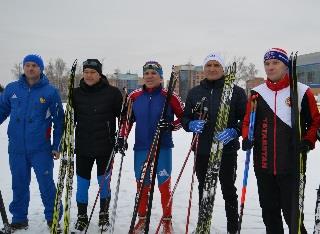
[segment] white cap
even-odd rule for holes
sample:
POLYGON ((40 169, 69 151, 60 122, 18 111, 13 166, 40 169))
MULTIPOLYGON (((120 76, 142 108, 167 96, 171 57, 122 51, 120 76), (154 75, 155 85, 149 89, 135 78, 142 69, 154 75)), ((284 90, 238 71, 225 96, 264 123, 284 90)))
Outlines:
POLYGON ((204 60, 203 65, 203 69, 207 63, 208 62, 214 60, 218 62, 219 62, 223 69, 224 71, 225 65, 223 58, 218 54, 213 52, 214 53, 211 53, 207 56, 206 57, 204 60))

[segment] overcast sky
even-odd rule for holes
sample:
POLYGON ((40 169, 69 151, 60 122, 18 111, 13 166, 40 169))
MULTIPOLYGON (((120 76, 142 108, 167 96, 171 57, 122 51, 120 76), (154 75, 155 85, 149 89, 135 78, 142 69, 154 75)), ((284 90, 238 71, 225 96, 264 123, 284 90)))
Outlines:
POLYGON ((69 68, 74 59, 78 58, 81 62, 87 58, 94 58, 103 59, 104 73, 112 73, 117 67, 123 72, 129 71, 136 72, 141 75, 142 66, 146 60, 157 60, 162 64, 167 78, 171 70, 171 65, 190 63, 201 66, 204 57, 213 50, 222 53, 227 60, 235 56, 246 56, 249 62, 256 64, 260 76, 264 75, 262 60, 265 51, 272 47, 282 47, 289 51, 297 50, 302 54, 320 51, 320 0, 314 0, 259 0, 217 0, 160 0, 156 1, 140 0, 28 0, 2 0, 0 11, 0 64, 1 78, 0 82, 6 84, 12 80, 12 75, 10 71, 14 64, 21 62, 24 56, 29 53, 36 53, 41 55, 45 61, 59 57, 64 58, 69 68))

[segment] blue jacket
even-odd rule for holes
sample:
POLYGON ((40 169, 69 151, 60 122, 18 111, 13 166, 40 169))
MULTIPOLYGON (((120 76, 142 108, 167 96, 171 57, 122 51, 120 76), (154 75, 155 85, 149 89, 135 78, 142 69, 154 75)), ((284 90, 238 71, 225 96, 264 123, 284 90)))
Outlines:
POLYGON ((8 84, 4 91, 0 97, 0 125, 10 114, 10 120, 7 132, 9 140, 9 144, 8 148, 9 153, 32 153, 44 151, 58 150, 63 130, 64 114, 60 97, 56 88, 49 84, 49 81, 46 76, 42 74, 39 82, 31 87, 27 84, 26 79, 24 75, 20 76, 19 80, 8 84), (51 129, 52 123, 54 124, 53 139, 53 144, 51 144, 51 129))
MULTIPOLYGON (((145 87, 142 89, 138 89, 132 92, 129 96, 129 98, 132 102, 132 114, 127 131, 122 127, 121 131, 121 135, 125 135, 128 136, 130 130, 133 122, 136 122, 135 135, 135 141, 134 150, 145 150, 149 149, 151 145, 156 131, 157 125, 160 119, 163 109, 164 103, 166 98, 167 90, 161 87, 155 89, 149 92, 145 87)), ((177 130, 181 128, 180 119, 182 118, 184 106, 179 97, 175 94, 173 94, 170 101, 166 118, 167 121, 172 123, 173 127, 173 130, 177 130), (178 118, 174 121, 174 115, 178 118)), ((161 147, 166 148, 173 148, 172 134, 170 130, 166 132, 164 132, 161 138, 161 147)))

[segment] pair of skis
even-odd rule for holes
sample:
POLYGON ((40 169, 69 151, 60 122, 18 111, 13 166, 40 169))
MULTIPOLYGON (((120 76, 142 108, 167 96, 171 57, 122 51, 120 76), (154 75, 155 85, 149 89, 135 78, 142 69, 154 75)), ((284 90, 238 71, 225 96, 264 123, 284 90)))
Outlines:
POLYGON ((292 203, 292 209, 291 222, 290 229, 292 233, 301 233, 301 228, 303 219, 304 197, 305 182, 306 156, 305 154, 301 153, 298 147, 301 141, 301 129, 300 120, 299 101, 298 84, 298 80, 296 71, 297 57, 297 52, 294 54, 292 53, 289 59, 289 67, 290 89, 291 111, 291 116, 293 143, 292 145, 294 154, 294 159, 293 163, 294 167, 294 173, 292 203))
POLYGON ((75 60, 72 66, 69 80, 68 89, 67 102, 64 121, 64 130, 63 135, 61 141, 61 155, 58 178, 56 195, 55 199, 54 208, 53 219, 51 229, 51 234, 56 234, 60 232, 59 227, 59 220, 62 206, 61 202, 64 186, 66 186, 65 196, 64 215, 64 219, 63 234, 69 234, 70 218, 70 211, 72 191, 73 180, 74 170, 74 111, 72 102, 76 68, 77 64, 77 60, 75 60))
MULTIPOLYGON (((142 167, 141 174, 140 178, 138 183, 141 184, 136 194, 135 199, 135 203, 129 231, 129 234, 133 233, 135 223, 137 217, 139 204, 141 199, 142 189, 143 189, 145 180, 147 176, 148 171, 150 171, 151 183, 151 187, 148 194, 149 199, 148 200, 146 223, 144 232, 146 234, 149 232, 149 228, 151 213, 153 197, 156 172, 160 150, 161 137, 162 133, 161 128, 157 127, 150 149, 147 158, 142 167)), ((178 77, 175 71, 175 67, 173 65, 168 88, 168 89, 162 113, 160 119, 166 118, 167 113, 169 105, 178 77)))
MULTIPOLYGON (((198 219, 196 230, 196 233, 206 234, 210 233, 212 214, 215 198, 217 183, 220 169, 221 161, 223 150, 223 144, 215 139, 213 139, 205 180, 203 192, 203 197, 200 203, 198 219)), ((233 93, 233 88, 235 84, 236 74, 236 62, 232 66, 228 67, 227 72, 224 79, 224 84, 221 99, 214 130, 214 134, 223 131, 227 127, 229 116, 230 109, 230 105, 233 93)))

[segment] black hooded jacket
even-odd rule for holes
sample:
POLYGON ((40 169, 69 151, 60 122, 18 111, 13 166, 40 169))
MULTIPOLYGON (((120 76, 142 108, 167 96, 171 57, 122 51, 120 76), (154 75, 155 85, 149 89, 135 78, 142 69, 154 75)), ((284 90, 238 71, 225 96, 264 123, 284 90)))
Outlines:
MULTIPOLYGON (((204 104, 208 109, 208 119, 203 131, 199 137, 198 154, 208 155, 210 152, 212 141, 214 135, 214 131, 215 125, 220 103, 224 82, 224 78, 214 81, 210 81, 206 79, 202 80, 199 85, 191 89, 188 94, 186 101, 185 110, 184 115, 182 119, 182 126, 186 131, 190 131, 188 126, 190 121, 195 120, 199 118, 198 114, 193 113, 192 109, 196 106, 197 102, 200 102, 203 97, 206 97, 206 101, 204 104)), ((241 134, 241 123, 245 115, 247 98, 244 89, 236 85, 235 85, 233 89, 233 93, 230 106, 230 110, 228 123, 227 128, 236 128, 239 137, 241 134)), ((238 150, 240 146, 238 138, 236 138, 228 143, 224 148, 224 152, 234 152, 238 150)))
POLYGON ((88 86, 83 79, 80 82, 80 87, 74 89, 73 98, 73 103, 75 114, 75 122, 76 126, 75 135, 75 149, 77 156, 96 157, 108 157, 114 145, 116 129, 116 117, 119 117, 122 103, 122 95, 119 89, 110 85, 104 75, 101 80, 96 84, 92 86, 88 86))

